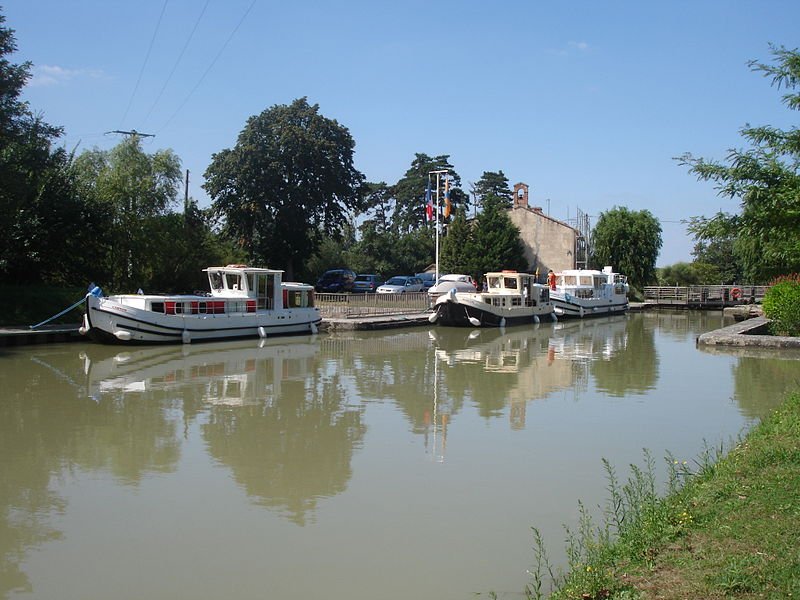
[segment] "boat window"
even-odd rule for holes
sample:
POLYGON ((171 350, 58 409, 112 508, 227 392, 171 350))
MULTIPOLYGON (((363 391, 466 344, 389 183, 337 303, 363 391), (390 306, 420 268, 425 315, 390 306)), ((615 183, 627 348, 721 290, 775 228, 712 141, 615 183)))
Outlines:
POLYGON ((210 286, 212 290, 223 290, 223 282, 221 273, 217 271, 212 271, 208 273, 210 286))
POLYGON ((577 277, 573 275, 564 275, 563 278, 563 284, 566 285, 572 286, 577 285, 577 277))
POLYGON ((226 273, 225 275, 226 285, 229 290, 233 290, 244 289, 241 280, 241 275, 234 273, 226 273))
POLYGON ((512 306, 520 306, 521 304, 521 298, 517 297, 513 297, 515 298, 512 298, 512 306))
POLYGON ((594 280, 594 287, 596 288, 600 288, 605 282, 605 278, 601 277, 595 277, 594 280))
POLYGON ((287 300, 287 304, 286 308, 298 308, 305 307, 309 306, 309 296, 308 291, 304 290, 291 290, 288 294, 287 300))
POLYGON ((517 278, 513 277, 505 277, 504 280, 504 287, 507 289, 517 289, 517 278))
POLYGON ((246 275, 248 288, 247 289, 252 292, 252 291, 256 289, 255 282, 255 274, 253 273, 247 273, 246 275))
POLYGON ((151 310, 154 312, 164 313, 165 311, 163 302, 153 302, 151 306, 151 310))
POLYGON ((591 286, 592 284, 592 277, 590 276, 580 276, 579 281, 580 281, 580 285, 591 286))
POLYGON ((489 277, 488 280, 489 288, 495 289, 499 289, 501 286, 501 278, 496 276, 494 277, 489 277))

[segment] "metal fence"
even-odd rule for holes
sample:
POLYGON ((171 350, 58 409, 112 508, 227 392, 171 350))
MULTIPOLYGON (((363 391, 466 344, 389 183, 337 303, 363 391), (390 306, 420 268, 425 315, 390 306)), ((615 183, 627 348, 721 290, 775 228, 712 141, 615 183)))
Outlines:
POLYGON ((769 286, 735 285, 710 285, 708 286, 648 286, 644 288, 645 302, 662 305, 675 306, 708 307, 720 307, 761 302, 769 286))
POLYGON ((403 314, 424 312, 430 309, 430 300, 427 292, 413 292, 398 294, 337 294, 319 293, 315 295, 315 303, 324 318, 344 318, 403 314))

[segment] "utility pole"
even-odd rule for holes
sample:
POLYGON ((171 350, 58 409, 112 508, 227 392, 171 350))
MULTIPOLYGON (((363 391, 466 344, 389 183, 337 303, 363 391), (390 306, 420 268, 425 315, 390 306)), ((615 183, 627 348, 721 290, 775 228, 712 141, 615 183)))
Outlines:
POLYGON ((185 179, 185 188, 184 211, 184 215, 188 214, 189 202, 189 174, 190 172, 187 168, 185 179))
POLYGON ((133 129, 129 131, 117 130, 108 131, 103 135, 114 134, 119 134, 128 136, 149 137, 155 137, 155 134, 141 133, 133 129))
POLYGON ((428 175, 436 174, 436 221, 435 225, 436 229, 435 260, 435 281, 438 282, 439 276, 439 238, 440 234, 439 213, 440 207, 439 202, 439 198, 440 176, 443 174, 447 175, 449 171, 447 169, 443 170, 430 171, 428 175))

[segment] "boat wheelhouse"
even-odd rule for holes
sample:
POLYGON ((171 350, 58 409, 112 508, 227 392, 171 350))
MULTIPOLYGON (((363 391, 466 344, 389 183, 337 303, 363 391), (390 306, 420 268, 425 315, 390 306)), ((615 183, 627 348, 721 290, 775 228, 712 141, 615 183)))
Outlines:
POLYGON ((223 267, 209 267, 203 270, 208 276, 210 292, 187 295, 152 295, 144 293, 103 296, 100 289, 93 285, 86 297, 86 313, 80 332, 94 340, 109 343, 185 343, 226 339, 309 333, 315 333, 321 320, 319 309, 314 306, 314 289, 308 284, 282 281, 283 271, 242 265, 228 265, 223 267))
POLYGON ((556 315, 560 317, 585 317, 624 313, 629 308, 628 295, 629 288, 626 276, 613 271, 613 267, 605 266, 602 271, 594 270, 565 270, 556 275, 555 287, 549 291, 556 315))
POLYGON ((433 312, 429 318, 431 322, 447 326, 463 326, 480 327, 538 323, 542 317, 550 319, 554 317, 553 306, 550 301, 548 286, 537 283, 535 275, 513 271, 486 273, 487 290, 479 292, 464 292, 453 289, 437 298, 434 304, 433 312))

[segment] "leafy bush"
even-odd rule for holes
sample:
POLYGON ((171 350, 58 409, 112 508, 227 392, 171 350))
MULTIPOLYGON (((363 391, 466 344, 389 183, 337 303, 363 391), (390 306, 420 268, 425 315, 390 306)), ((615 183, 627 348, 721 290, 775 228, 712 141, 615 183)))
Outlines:
POLYGON ((777 335, 800 336, 800 274, 796 273, 791 275, 781 276, 772 282, 772 286, 767 292, 763 301, 764 314, 772 320, 771 327, 773 334, 777 335))

